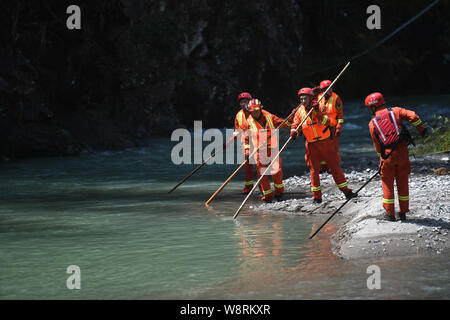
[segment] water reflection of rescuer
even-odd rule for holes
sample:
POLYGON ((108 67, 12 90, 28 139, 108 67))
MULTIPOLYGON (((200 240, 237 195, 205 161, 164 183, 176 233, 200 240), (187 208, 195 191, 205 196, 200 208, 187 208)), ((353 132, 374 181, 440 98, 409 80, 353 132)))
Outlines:
POLYGON ((346 198, 350 199, 357 196, 348 186, 346 179, 339 164, 339 160, 338 155, 335 149, 335 144, 331 138, 329 127, 336 126, 336 118, 329 117, 320 110, 319 105, 315 100, 313 104, 314 91, 310 88, 303 88, 299 90, 298 95, 300 102, 300 106, 295 114, 291 130, 291 136, 294 141, 299 134, 303 134, 305 138, 305 144, 306 150, 305 157, 305 161, 310 170, 311 184, 311 188, 313 195, 313 203, 322 203, 322 198, 319 173, 320 173, 320 162, 326 161, 330 172, 339 189, 344 193, 346 198), (301 128, 300 133, 294 131, 305 118, 301 128), (314 108, 310 116, 306 117, 311 108, 314 108))

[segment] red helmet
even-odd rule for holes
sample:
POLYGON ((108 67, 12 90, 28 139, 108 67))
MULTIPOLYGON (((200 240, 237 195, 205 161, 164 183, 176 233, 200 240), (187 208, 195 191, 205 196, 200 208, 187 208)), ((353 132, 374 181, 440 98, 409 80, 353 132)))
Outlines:
POLYGON ((252 99, 252 95, 251 97, 250 93, 246 92, 243 92, 238 95, 238 99, 236 100, 240 101, 242 99, 246 99, 250 100, 252 99))
POLYGON ((365 101, 365 105, 368 107, 374 106, 379 107, 383 106, 386 103, 382 94, 378 92, 374 92, 376 93, 372 93, 366 97, 365 101))
POLYGON ((251 99, 247 107, 250 112, 256 111, 261 109, 262 108, 262 104, 260 100, 258 99, 251 99))
POLYGON ((324 81, 320 82, 320 89, 325 89, 330 86, 332 82, 329 80, 322 80, 324 81))
POLYGON ((312 97, 314 96, 314 92, 313 89, 309 88, 305 87, 307 88, 303 88, 298 91, 298 96, 303 95, 301 94, 305 94, 308 95, 312 97))

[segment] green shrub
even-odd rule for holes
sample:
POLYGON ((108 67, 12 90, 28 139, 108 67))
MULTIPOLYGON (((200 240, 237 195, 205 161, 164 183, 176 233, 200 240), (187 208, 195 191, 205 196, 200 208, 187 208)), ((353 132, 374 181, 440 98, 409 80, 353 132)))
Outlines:
POLYGON ((428 134, 424 137, 418 137, 415 142, 416 142, 416 146, 411 149, 415 154, 421 156, 438 153, 450 152, 450 130, 449 125, 450 121, 449 118, 441 115, 433 115, 432 119, 424 124, 428 129, 428 134))

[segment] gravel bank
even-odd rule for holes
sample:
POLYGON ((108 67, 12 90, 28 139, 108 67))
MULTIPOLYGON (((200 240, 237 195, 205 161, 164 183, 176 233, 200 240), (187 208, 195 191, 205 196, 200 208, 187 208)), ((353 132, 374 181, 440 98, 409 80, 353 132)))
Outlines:
MULTIPOLYGON (((337 214, 348 219, 341 227, 331 238, 332 249, 335 254, 344 258, 353 258, 383 256, 445 254, 450 246, 449 236, 450 222, 450 200, 448 196, 450 189, 450 178, 448 174, 439 175, 434 172, 439 168, 448 168, 449 160, 448 154, 411 159, 412 169, 410 177, 410 211, 407 215, 407 220, 394 222, 380 221, 375 218, 385 212, 381 205, 382 195, 381 181, 379 175, 375 178, 359 193, 358 198, 352 200, 337 214)), ((291 177, 284 181, 286 192, 285 201, 262 205, 251 208, 259 211, 277 214, 310 215, 324 215, 324 219, 338 208, 345 200, 343 194, 336 188, 331 175, 324 172, 321 176, 321 183, 323 190, 323 202, 319 205, 312 204, 309 174, 291 177)), ((376 164, 366 161, 344 166, 344 171, 350 187, 355 191, 377 171, 376 164)), ((398 210, 398 202, 396 198, 396 210, 398 210)))

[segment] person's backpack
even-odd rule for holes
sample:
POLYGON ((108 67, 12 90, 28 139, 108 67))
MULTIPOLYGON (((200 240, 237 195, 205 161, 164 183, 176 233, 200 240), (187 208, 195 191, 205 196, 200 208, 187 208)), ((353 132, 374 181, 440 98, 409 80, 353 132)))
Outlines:
POLYGON ((378 139, 380 143, 381 151, 381 157, 386 160, 392 152, 396 145, 397 145, 402 141, 409 141, 408 136, 410 136, 408 130, 403 125, 401 120, 397 120, 391 108, 387 106, 385 111, 373 117, 372 121, 376 129, 378 139), (387 156, 385 153, 386 148, 392 148, 392 150, 387 156))

